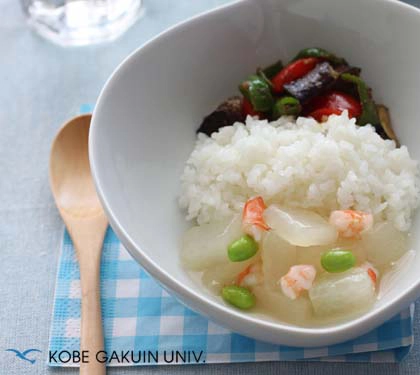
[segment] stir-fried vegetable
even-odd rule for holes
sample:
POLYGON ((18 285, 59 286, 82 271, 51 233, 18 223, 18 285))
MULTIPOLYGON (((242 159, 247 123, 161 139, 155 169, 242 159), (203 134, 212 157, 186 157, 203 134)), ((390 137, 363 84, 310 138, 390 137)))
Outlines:
POLYGON ((282 116, 309 116, 320 122, 326 121, 330 115, 339 115, 346 109, 350 118, 356 118, 356 123, 361 126, 371 123, 382 138, 394 140, 399 147, 397 138, 392 127, 388 110, 385 106, 376 104, 372 98, 371 90, 365 82, 359 77, 361 69, 348 64, 346 60, 322 48, 310 47, 301 50, 285 67, 280 59, 273 64, 264 68, 258 68, 255 73, 239 85, 239 89, 243 96, 243 99, 231 98, 205 118, 198 131, 210 135, 222 127, 231 125, 237 121, 244 121, 248 115, 262 119, 275 120, 282 116))
POLYGON ((245 117, 249 115, 250 116, 255 117, 253 116, 262 117, 262 113, 254 110, 253 106, 252 105, 249 101, 249 100, 244 97, 243 100, 243 109, 242 107, 243 114, 245 117))
POLYGON ((248 259, 255 255, 258 250, 258 245, 253 238, 248 235, 245 235, 240 238, 232 243, 228 246, 228 256, 231 261, 236 262, 243 261, 248 259))
POLYGON ((274 92, 279 93, 283 91, 285 85, 302 77, 311 71, 320 61, 319 59, 310 57, 312 58, 307 58, 298 60, 288 65, 284 68, 272 79, 274 92))
POLYGON ((260 68, 258 68, 256 72, 257 75, 271 88, 272 88, 272 83, 270 79, 268 78, 264 72, 264 70, 260 68))
POLYGON ((393 129, 392 126, 390 118, 389 111, 387 107, 383 105, 378 105, 376 106, 380 123, 381 127, 385 134, 385 136, 392 140, 394 140, 398 148, 400 146, 399 142, 393 129))
POLYGON ((321 62, 315 66, 312 70, 302 77, 284 85, 284 89, 290 94, 296 98, 302 103, 306 102, 311 99, 327 91, 333 84, 339 76, 338 74, 328 62, 321 62))
POLYGON ((232 285, 222 288, 222 296, 224 300, 232 305, 241 309, 248 309, 252 308, 255 304, 255 297, 249 289, 239 286, 232 285))
POLYGON ((283 64, 281 60, 278 60, 278 61, 271 65, 261 70, 262 73, 266 78, 271 80, 273 77, 283 69, 283 64))
POLYGON ((313 118, 319 122, 323 122, 327 121, 329 116, 334 115, 339 115, 344 111, 336 108, 320 108, 310 113, 309 116, 313 118))
POLYGON ((299 59, 312 57, 317 58, 324 60, 330 61, 332 63, 338 65, 347 65, 347 64, 346 60, 340 57, 338 57, 330 52, 322 48, 310 47, 311 48, 306 48, 300 51, 299 52, 293 60, 295 60, 294 61, 299 59))
POLYGON ((277 100, 274 105, 272 115, 273 119, 276 119, 280 117, 285 115, 288 116, 294 116, 298 115, 301 111, 302 108, 299 101, 295 98, 290 96, 286 96, 277 100))
POLYGON ((344 73, 341 75, 341 79, 356 84, 362 108, 362 112, 358 119, 357 123, 360 125, 370 124, 372 125, 376 125, 380 123, 375 103, 372 99, 369 88, 363 80, 359 77, 349 73, 344 73))
POLYGON ((309 116, 315 118, 318 122, 322 122, 325 116, 328 116, 332 114, 336 114, 338 115, 342 113, 342 111, 347 110, 350 118, 354 117, 356 118, 360 116, 362 109, 360 103, 355 99, 351 96, 345 93, 336 91, 332 91, 324 95, 320 96, 314 98, 309 105, 309 116))
POLYGON ((253 110, 263 112, 270 111, 274 102, 270 87, 264 79, 257 75, 251 75, 246 81, 242 82, 239 88, 241 92, 244 96, 252 105, 253 110))
POLYGON ((339 249, 334 249, 327 252, 322 255, 321 260, 321 264, 324 269, 328 272, 333 273, 337 273, 346 271, 354 266, 356 262, 356 258, 351 251, 339 249))
POLYGON ((243 106, 241 97, 236 96, 229 98, 224 102, 218 106, 216 110, 204 118, 202 123, 197 131, 208 135, 209 136, 214 132, 218 131, 222 127, 231 125, 236 122, 243 122, 247 115, 243 113, 243 106))

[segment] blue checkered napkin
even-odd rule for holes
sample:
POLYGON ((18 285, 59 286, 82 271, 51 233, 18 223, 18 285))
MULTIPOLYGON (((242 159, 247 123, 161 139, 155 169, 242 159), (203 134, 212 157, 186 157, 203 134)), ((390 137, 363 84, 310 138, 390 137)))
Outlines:
MULTIPOLYGON (((292 360, 385 362, 396 362, 401 360, 409 351, 413 343, 412 326, 412 317, 413 309, 407 309, 380 327, 355 340, 328 347, 307 349, 273 345, 236 334, 210 321, 185 307, 161 288, 158 283, 146 273, 124 248, 112 230, 108 229, 104 242, 101 269, 101 284, 102 304, 105 338, 105 348, 109 356, 114 350, 118 353, 130 351, 134 351, 134 360, 138 360, 138 352, 143 353, 139 363, 133 363, 129 357, 129 362, 119 363, 117 359, 111 361, 110 366, 155 364, 154 358, 150 357, 147 353, 157 354, 158 364, 165 364, 170 361, 172 351, 185 351, 190 353, 190 362, 194 362, 193 353, 197 355, 203 351, 199 362, 211 363, 292 360)), ((56 284, 55 299, 49 346, 49 351, 78 351, 80 342, 80 287, 79 270, 74 248, 67 232, 65 232, 61 252, 56 284)), ((73 362, 63 363, 51 361, 50 366, 78 366, 73 362)))

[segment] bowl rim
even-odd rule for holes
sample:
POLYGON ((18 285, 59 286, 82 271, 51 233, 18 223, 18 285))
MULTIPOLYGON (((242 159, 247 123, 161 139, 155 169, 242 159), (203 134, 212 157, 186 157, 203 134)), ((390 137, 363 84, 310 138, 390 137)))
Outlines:
MULTIPOLYGON (((376 327, 389 319, 414 300, 420 296, 420 279, 398 296, 393 298, 376 310, 371 310, 352 320, 339 323, 335 326, 307 327, 297 326, 283 322, 273 322, 262 318, 244 314, 226 305, 221 304, 206 297, 205 293, 199 293, 181 284, 149 257, 133 239, 120 222, 118 217, 108 199, 107 194, 101 179, 98 163, 99 155, 97 143, 97 135, 100 129, 97 119, 102 107, 104 98, 112 84, 125 70, 129 69, 134 58, 143 53, 158 40, 165 38, 187 25, 191 25, 198 22, 204 17, 208 17, 230 8, 234 8, 244 3, 255 2, 259 0, 236 0, 203 12, 177 23, 161 32, 134 50, 118 64, 105 83, 99 94, 92 117, 89 135, 89 157, 92 175, 98 195, 111 226, 127 250, 162 286, 181 298, 181 302, 191 306, 189 301, 193 301, 193 309, 221 324, 226 326, 225 320, 229 318, 229 328, 233 329, 240 333, 264 340, 264 336, 256 334, 250 327, 249 322, 263 329, 285 334, 293 334, 295 338, 290 338, 292 343, 268 340, 277 343, 298 346, 302 343, 307 347, 320 346, 319 338, 332 344, 353 338, 376 327), (221 319, 221 314, 226 318, 221 319), (352 334, 353 330, 357 331, 352 334)), ((374 0, 377 4, 387 4, 411 13, 416 13, 420 17, 420 9, 398 0, 374 0)))

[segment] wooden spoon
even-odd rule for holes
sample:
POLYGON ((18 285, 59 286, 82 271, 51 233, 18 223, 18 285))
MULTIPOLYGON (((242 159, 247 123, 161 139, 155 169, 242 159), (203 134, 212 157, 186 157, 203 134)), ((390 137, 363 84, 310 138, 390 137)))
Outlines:
POLYGON ((87 375, 101 375, 106 373, 105 365, 96 360, 96 352, 103 350, 104 344, 102 326, 100 298, 100 264, 102 244, 108 223, 96 193, 91 174, 88 156, 88 137, 91 115, 82 115, 71 120, 62 127, 53 142, 50 157, 50 185, 57 206, 66 226, 75 247, 80 266, 80 279, 82 296, 81 321, 81 338, 80 351, 88 351, 89 358, 88 363, 80 363, 80 374, 87 375))

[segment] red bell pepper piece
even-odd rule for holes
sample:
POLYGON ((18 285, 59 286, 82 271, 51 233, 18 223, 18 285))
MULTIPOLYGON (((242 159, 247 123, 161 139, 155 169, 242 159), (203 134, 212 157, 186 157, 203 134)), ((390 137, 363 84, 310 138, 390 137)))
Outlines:
POLYGON ((333 91, 325 95, 314 98, 308 105, 307 112, 309 112, 309 116, 313 117, 315 119, 320 122, 323 121, 324 116, 328 116, 332 114, 340 115, 342 111, 347 110, 350 118, 360 116, 362 112, 362 108, 361 103, 351 96, 345 93, 336 91, 333 91))
POLYGON ((259 112, 254 110, 254 109, 251 102, 244 97, 243 99, 242 110, 244 117, 249 116, 247 115, 253 116, 251 117, 258 116, 259 118, 263 118, 262 113, 259 112))
POLYGON ((321 108, 310 113, 309 116, 315 119, 316 121, 321 122, 326 121, 326 118, 332 114, 339 115, 341 114, 342 110, 331 108, 321 108))
POLYGON ((309 57, 311 58, 303 58, 295 61, 291 63, 281 70, 272 80, 273 87, 273 91, 280 94, 283 90, 283 86, 286 84, 302 77, 311 71, 318 63, 322 61, 321 59, 317 58, 309 57))

